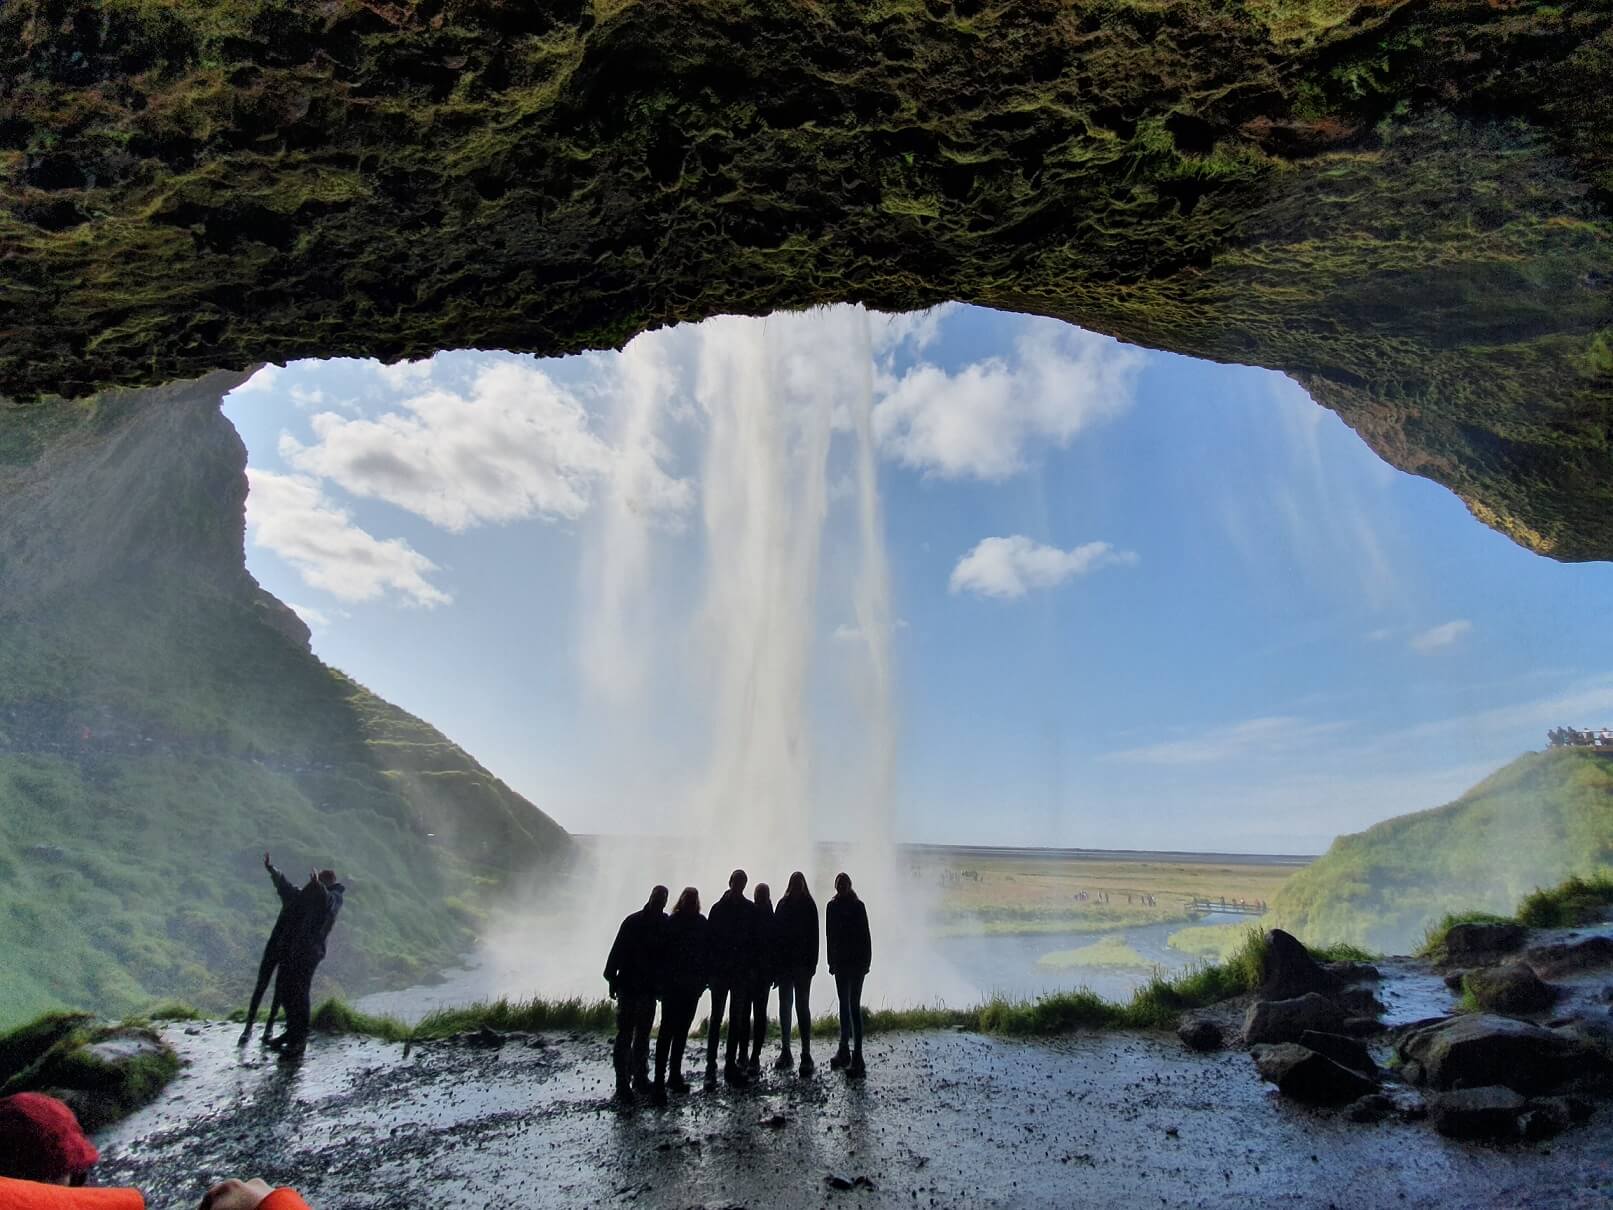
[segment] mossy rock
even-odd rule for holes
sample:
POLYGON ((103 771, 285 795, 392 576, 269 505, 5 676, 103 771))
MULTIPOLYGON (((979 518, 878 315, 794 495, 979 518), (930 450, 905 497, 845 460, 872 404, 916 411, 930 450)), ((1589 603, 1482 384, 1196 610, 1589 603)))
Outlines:
POLYGON ((87 1130, 99 1129, 150 1103, 180 1070, 180 1058, 154 1030, 137 1026, 88 1024, 80 1017, 77 1024, 59 1038, 29 1066, 15 1073, 0 1088, 0 1096, 25 1091, 44 1091, 69 1103, 87 1130))
POLYGON ((12 1079, 33 1066, 50 1050, 69 1036, 80 1033, 93 1024, 94 1018, 91 1014, 72 1012, 47 1014, 0 1035, 0 1087, 6 1087, 12 1079))

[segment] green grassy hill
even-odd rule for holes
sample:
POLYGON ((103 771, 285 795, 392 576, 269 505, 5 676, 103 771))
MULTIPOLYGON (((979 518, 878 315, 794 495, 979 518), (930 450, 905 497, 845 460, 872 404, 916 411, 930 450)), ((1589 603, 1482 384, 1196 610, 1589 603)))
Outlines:
POLYGON ((1361 833, 1339 837, 1324 856, 1293 876, 1273 900, 1274 921, 1312 943, 1348 942, 1383 952, 1407 953, 1446 912, 1483 911, 1510 915, 1529 891, 1613 867, 1613 759, 1582 750, 1566 749, 1526 754, 1490 776, 1454 802, 1438 808, 1387 820, 1361 833))
POLYGON ((564 856, 571 842, 560 828, 429 725, 387 703, 311 655, 305 626, 246 573, 242 549, 245 451, 217 404, 239 375, 218 375, 159 391, 110 393, 71 409, 0 409, 0 971, 0 1026, 57 1005, 117 1014, 172 995, 218 1010, 242 1001, 278 905, 260 863, 265 848, 293 878, 315 865, 336 867, 349 886, 348 902, 322 976, 328 990, 358 991, 423 978, 466 952, 486 897, 518 875, 564 856))

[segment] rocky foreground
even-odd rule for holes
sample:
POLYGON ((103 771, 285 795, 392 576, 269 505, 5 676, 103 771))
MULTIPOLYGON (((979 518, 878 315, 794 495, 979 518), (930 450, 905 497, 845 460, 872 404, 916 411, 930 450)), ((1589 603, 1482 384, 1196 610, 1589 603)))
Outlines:
POLYGON ((165 1032, 188 1066, 157 1102, 102 1136, 104 1178, 141 1184, 155 1205, 185 1205, 214 1177, 244 1173, 299 1185, 317 1206, 362 1208, 415 1204, 427 1190, 434 1206, 627 1204, 642 1205, 1282 1205, 1528 1206, 1604 1204, 1613 1197, 1613 1117, 1605 1107, 1610 929, 1565 933, 1452 932, 1449 967, 1405 958, 1325 969, 1278 940, 1264 993, 1184 1021, 1184 1033, 1206 1046, 1219 1031, 1232 1045, 1199 1052, 1166 1034, 1087 1033, 1048 1042, 1012 1041, 966 1033, 903 1034, 870 1039, 868 1080, 852 1085, 826 1070, 811 1080, 769 1073, 755 1090, 695 1091, 665 1109, 612 1109, 607 1038, 480 1034, 412 1049, 365 1040, 318 1038, 301 1068, 285 1069, 253 1049, 237 1051, 233 1025, 172 1025, 165 1032), (1549 1008, 1461 1013, 1445 977, 1517 968, 1531 970, 1552 996, 1549 1008))

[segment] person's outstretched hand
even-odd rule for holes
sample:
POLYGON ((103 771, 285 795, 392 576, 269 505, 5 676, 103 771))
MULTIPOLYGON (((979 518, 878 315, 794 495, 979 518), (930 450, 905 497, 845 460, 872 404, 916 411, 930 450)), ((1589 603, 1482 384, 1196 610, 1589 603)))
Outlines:
POLYGON ((264 865, 266 870, 272 868, 271 856, 269 851, 264 851, 264 865))
POLYGON ((200 1210, 254 1210, 273 1190, 263 1179, 245 1181, 231 1178, 216 1185, 208 1190, 201 1203, 200 1210))

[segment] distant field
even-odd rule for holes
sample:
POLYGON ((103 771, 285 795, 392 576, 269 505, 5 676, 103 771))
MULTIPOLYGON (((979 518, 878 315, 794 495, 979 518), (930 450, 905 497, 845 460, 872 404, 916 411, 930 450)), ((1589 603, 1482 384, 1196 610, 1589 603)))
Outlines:
POLYGON ((1084 931, 1096 932, 1156 923, 1188 922, 1196 917, 1188 906, 1195 898, 1269 904, 1277 891, 1303 864, 1301 859, 1211 855, 1079 855, 1010 851, 929 849, 913 856, 914 875, 937 889, 939 901, 933 915, 937 931, 947 935, 1084 931))

